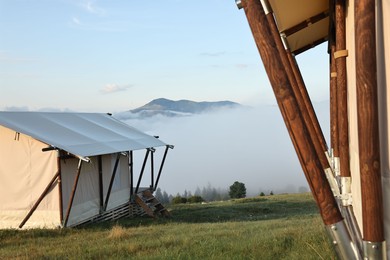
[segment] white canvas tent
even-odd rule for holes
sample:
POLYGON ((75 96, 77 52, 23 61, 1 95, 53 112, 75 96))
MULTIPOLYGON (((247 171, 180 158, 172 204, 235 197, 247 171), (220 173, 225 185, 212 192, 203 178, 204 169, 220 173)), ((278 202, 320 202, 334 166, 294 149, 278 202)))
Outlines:
MULTIPOLYGON (((133 180, 133 150, 146 149, 145 164, 149 154, 153 154, 156 147, 166 146, 165 158, 169 146, 157 139, 119 121, 107 114, 81 113, 8 112, 0 112, 0 228, 22 228, 74 226, 89 220, 94 219, 123 205, 128 212, 131 196, 138 192, 143 171, 140 174, 136 189, 133 180)), ((153 192, 161 173, 163 162, 156 182, 150 185, 153 192)))
POLYGON ((341 259, 389 259, 390 251, 390 224, 390 143, 389 139, 390 91, 390 1, 383 0, 235 0, 238 7, 244 9, 249 24, 291 138, 321 215, 341 259), (328 41, 330 92, 331 144, 327 146, 294 56, 325 41, 328 41))

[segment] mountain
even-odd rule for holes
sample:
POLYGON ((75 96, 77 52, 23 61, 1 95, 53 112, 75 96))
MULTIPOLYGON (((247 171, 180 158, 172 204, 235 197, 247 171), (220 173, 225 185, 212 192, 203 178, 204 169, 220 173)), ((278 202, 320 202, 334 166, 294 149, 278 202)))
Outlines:
POLYGON ((204 113, 222 109, 242 107, 237 103, 230 101, 203 102, 198 102, 187 100, 181 100, 175 101, 163 98, 152 100, 152 101, 138 108, 124 112, 119 115, 122 118, 141 118, 150 117, 158 115, 169 116, 167 117, 186 116, 204 113))

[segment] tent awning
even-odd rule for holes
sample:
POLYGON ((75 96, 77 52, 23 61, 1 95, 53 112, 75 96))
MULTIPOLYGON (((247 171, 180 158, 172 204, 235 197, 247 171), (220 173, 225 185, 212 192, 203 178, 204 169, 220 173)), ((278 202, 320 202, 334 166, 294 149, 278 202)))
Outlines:
POLYGON ((165 143, 152 136, 146 134, 118 120, 107 114, 93 113, 63 113, 41 112, 0 112, 0 125, 30 136, 42 142, 81 157, 114 153, 148 148, 161 146, 165 146, 165 143))
POLYGON ((278 28, 279 32, 285 36, 291 51, 296 54, 315 46, 327 40, 329 32, 329 0, 298 0, 294 1, 288 0, 269 0, 269 3, 272 9, 278 28))

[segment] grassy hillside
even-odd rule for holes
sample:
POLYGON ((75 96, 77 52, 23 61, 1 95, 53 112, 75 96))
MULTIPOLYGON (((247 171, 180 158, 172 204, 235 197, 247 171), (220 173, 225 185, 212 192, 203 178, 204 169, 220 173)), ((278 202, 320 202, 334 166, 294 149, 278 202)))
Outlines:
POLYGON ((117 222, 86 226, 75 229, 49 230, 30 230, 26 231, 8 230, 0 230, 0 259, 138 259, 335 259, 335 255, 328 239, 312 198, 310 194, 295 194, 291 195, 278 195, 236 200, 215 203, 201 204, 171 205, 170 209, 173 217, 169 219, 160 219, 154 220, 146 218, 124 219, 117 222))

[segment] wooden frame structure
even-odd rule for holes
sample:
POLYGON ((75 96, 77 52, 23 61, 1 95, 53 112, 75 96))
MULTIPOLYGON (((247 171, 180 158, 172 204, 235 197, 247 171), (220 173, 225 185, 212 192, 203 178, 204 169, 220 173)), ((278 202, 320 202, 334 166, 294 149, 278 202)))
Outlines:
MULTIPOLYGON (((332 239, 339 257, 343 259, 387 259, 382 190, 380 136, 378 113, 377 54, 376 32, 377 28, 376 9, 381 10, 381 1, 367 0, 346 1, 340 0, 292 1, 278 0, 235 0, 239 9, 243 8, 282 115, 307 180, 317 204, 324 223, 332 239), (330 118, 331 148, 327 146, 304 83, 295 59, 296 55, 328 39, 330 59, 330 118), (356 91, 357 109, 353 110, 353 105, 347 89, 352 88, 347 83, 347 61, 348 53, 346 41, 346 24, 347 14, 354 16, 355 60, 351 61, 356 68, 356 91), (358 160, 360 175, 360 179, 351 178, 351 164, 356 164, 356 158, 351 162, 350 142, 357 142, 359 150, 358 160), (361 185, 361 192, 356 198, 361 197, 361 223, 355 217, 360 213, 352 206, 358 204, 353 199, 351 188, 353 180, 361 185), (358 136, 356 140, 349 137, 351 130, 349 124, 351 112, 357 119, 358 136), (300 9, 312 9, 296 12, 301 13, 301 17, 285 17, 296 11, 288 8, 295 4, 300 9), (317 34, 309 28, 324 32, 317 34), (290 42, 294 45, 291 49, 290 42)), ((383 69, 384 75, 389 70, 383 69)), ((353 40, 349 39, 350 45, 353 40)))

